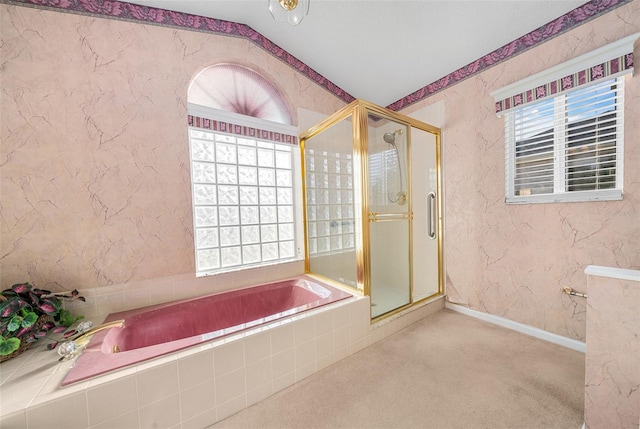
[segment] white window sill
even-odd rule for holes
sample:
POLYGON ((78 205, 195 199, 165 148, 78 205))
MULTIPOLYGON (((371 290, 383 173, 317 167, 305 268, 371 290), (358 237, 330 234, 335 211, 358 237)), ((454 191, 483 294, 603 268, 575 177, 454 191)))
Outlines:
POLYGON ((612 189, 614 190, 590 191, 570 192, 559 194, 545 194, 535 195, 513 196, 509 196, 505 198, 505 204, 524 204, 547 203, 585 202, 602 201, 610 201, 621 200, 623 199, 622 190, 612 189))

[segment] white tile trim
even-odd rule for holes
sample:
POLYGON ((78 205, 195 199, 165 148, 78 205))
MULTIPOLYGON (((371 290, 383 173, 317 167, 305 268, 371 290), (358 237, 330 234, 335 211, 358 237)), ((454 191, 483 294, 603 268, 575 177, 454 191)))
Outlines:
POLYGON ((631 281, 640 282, 640 270, 624 269, 613 267, 598 266, 594 265, 588 265, 585 270, 585 274, 592 276, 606 277, 614 279, 623 280, 627 280, 631 281))

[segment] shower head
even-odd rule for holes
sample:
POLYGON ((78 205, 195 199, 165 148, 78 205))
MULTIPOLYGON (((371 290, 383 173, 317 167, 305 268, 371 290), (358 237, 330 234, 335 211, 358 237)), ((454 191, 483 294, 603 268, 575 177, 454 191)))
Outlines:
POLYGON ((400 135, 404 132, 403 131, 402 129, 399 129, 393 132, 388 132, 383 135, 383 138, 386 143, 390 144, 395 145, 396 134, 400 135))

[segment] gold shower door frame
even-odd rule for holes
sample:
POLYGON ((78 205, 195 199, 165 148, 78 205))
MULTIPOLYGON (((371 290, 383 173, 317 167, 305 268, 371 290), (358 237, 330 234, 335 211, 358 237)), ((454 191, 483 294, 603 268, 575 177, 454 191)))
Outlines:
MULTIPOLYGON (((407 192, 409 196, 408 220, 409 224, 409 303, 372 319, 372 323, 390 316, 412 306, 443 294, 444 288, 443 270, 442 209, 441 197, 442 193, 441 178, 441 130, 431 125, 363 100, 358 99, 339 110, 321 122, 300 135, 300 146, 303 190, 302 188, 304 227, 305 257, 305 272, 310 275, 319 277, 326 281, 336 283, 337 281, 311 271, 310 264, 307 202, 307 176, 305 160, 305 142, 344 120, 352 116, 353 158, 353 169, 354 185, 354 205, 360 207, 360 212, 356 214, 355 228, 356 236, 362 238, 355 242, 356 249, 357 291, 366 296, 371 296, 371 262, 370 219, 368 183, 368 118, 369 114, 398 123, 409 128, 415 128, 433 135, 435 139, 436 179, 436 214, 438 285, 437 293, 413 301, 413 217, 410 159, 407 155, 407 192)), ((407 153, 410 153, 410 138, 407 140, 407 153)))

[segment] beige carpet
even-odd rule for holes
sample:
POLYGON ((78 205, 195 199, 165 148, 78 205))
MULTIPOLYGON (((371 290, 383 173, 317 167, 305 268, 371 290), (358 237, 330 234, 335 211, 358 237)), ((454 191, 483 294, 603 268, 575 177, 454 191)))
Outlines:
POLYGON ((213 428, 463 428, 483 428, 580 429, 583 421, 584 354, 555 345, 447 310, 443 310, 356 354, 216 424, 213 428))

